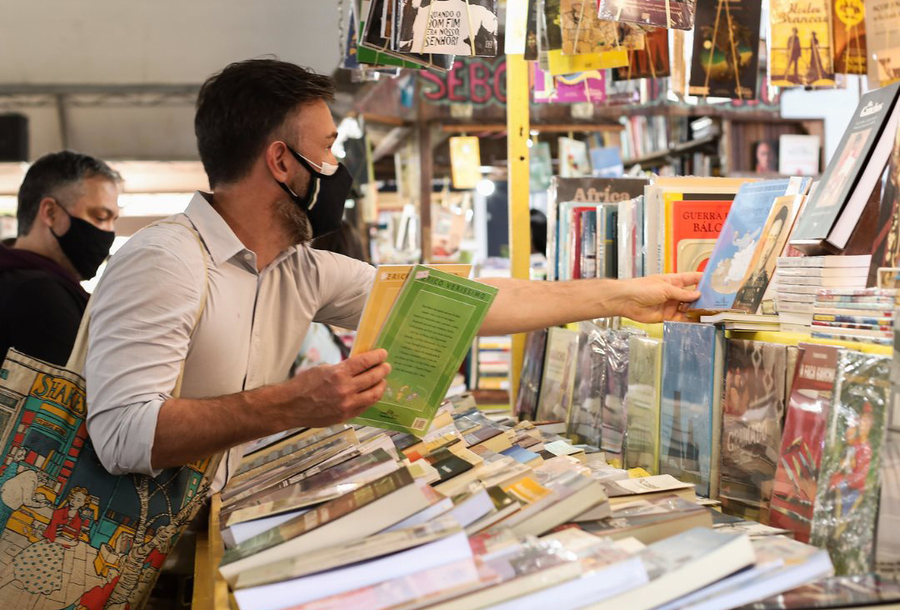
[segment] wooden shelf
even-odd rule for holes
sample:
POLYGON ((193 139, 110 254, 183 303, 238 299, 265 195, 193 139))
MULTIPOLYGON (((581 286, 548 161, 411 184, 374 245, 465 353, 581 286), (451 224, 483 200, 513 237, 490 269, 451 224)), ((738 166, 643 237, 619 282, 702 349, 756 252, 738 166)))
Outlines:
POLYGON ((697 139, 678 144, 666 150, 656 152, 623 161, 624 166, 641 165, 657 165, 659 161, 664 162, 669 158, 695 152, 697 150, 718 142, 720 136, 709 136, 697 139))

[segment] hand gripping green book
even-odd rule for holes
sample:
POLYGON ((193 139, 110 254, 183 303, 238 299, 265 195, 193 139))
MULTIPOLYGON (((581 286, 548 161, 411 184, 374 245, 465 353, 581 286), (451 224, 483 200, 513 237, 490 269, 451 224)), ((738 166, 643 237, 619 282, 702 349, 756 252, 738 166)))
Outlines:
POLYGON ((386 348, 392 371, 386 378, 387 388, 381 400, 352 421, 354 423, 410 433, 422 437, 428 429, 475 337, 498 291, 491 286, 418 265, 410 273, 372 348, 386 348))

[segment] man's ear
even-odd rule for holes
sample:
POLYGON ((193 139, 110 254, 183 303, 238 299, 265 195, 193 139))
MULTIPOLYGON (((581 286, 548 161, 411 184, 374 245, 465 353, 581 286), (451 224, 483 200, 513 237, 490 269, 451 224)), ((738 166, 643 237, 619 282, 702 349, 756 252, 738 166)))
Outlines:
POLYGON ((36 220, 43 223, 45 226, 52 227, 58 215, 63 213, 58 209, 59 205, 54 198, 46 197, 40 201, 36 220))
POLYGON ((291 153, 284 142, 280 141, 274 141, 265 149, 265 161, 269 170, 278 182, 286 182, 290 175, 289 165, 290 161, 291 153))

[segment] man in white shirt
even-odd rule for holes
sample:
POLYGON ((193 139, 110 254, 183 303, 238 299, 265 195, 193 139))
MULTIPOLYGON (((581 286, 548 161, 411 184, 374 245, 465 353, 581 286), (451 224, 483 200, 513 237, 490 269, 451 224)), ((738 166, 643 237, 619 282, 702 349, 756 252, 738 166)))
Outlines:
MULTIPOLYGON (((160 224, 136 234, 111 260, 93 298, 87 364, 88 430, 102 463, 112 473, 138 472, 151 474, 228 450, 213 487, 219 488, 235 468, 242 443, 299 426, 323 427, 350 419, 381 399, 389 369, 383 349, 361 354, 336 365, 314 367, 288 379, 293 360, 311 321, 355 328, 375 273, 366 263, 306 246, 310 238, 338 228, 351 181, 330 151, 337 134, 327 103, 333 99, 332 79, 277 60, 251 60, 230 65, 204 83, 198 98, 195 128, 201 158, 213 193, 196 193, 185 212, 172 221, 195 228, 203 241, 203 251, 191 232, 174 224, 160 224), (183 382, 179 398, 172 395, 183 366, 183 382)), ((487 335, 508 334, 580 320, 619 315, 650 323, 679 317, 679 304, 696 300, 699 274, 683 274, 624 281, 592 280, 549 283, 507 279, 490 279, 500 290, 480 332, 487 335)))

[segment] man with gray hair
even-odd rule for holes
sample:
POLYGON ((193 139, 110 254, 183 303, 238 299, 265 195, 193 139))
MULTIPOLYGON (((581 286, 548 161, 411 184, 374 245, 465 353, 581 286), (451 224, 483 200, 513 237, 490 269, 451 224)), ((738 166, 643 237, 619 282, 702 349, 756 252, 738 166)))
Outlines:
POLYGON ((114 224, 119 212, 117 201, 121 177, 102 160, 72 151, 62 151, 43 156, 33 163, 26 174, 18 195, 18 237, 13 247, 0 246, 0 359, 4 358, 11 346, 30 356, 58 365, 66 364, 89 296, 78 282, 94 277, 100 265, 108 256, 114 237, 114 224))

